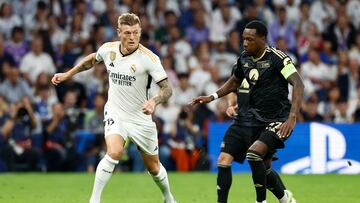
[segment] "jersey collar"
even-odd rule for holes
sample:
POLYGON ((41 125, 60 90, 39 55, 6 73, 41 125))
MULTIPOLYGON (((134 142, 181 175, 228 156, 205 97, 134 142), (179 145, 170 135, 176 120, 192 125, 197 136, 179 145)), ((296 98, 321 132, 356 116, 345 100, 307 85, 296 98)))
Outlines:
POLYGON ((256 58, 252 57, 254 56, 251 57, 254 62, 256 62, 263 58, 267 50, 267 46, 264 50, 264 51, 260 57, 256 58))
POLYGON ((133 51, 129 53, 125 54, 124 55, 121 51, 121 43, 119 43, 119 52, 122 56, 123 57, 129 56, 130 55, 137 51, 139 49, 140 43, 139 44, 137 48, 133 51))

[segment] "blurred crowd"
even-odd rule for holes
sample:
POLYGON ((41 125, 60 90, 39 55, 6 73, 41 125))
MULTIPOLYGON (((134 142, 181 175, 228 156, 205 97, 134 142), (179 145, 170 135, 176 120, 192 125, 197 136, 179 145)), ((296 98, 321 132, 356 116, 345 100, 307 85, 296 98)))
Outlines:
MULTIPOLYGON (((280 48, 292 58, 305 83, 305 97, 298 121, 308 122, 312 121, 342 123, 352 123, 360 120, 360 86, 359 82, 360 46, 360 1, 355 0, 192 0, 9 0, 0 0, 0 171, 84 171, 93 172, 99 159, 105 154, 103 134, 103 107, 107 99, 108 77, 104 64, 100 64, 55 87, 49 82, 54 73, 66 71, 85 56, 97 50, 104 42, 118 40, 116 30, 118 16, 125 12, 133 12, 140 17, 142 29, 141 43, 160 57, 174 91, 171 101, 157 107, 154 117, 158 129, 161 161, 167 169, 180 171, 207 170, 209 166, 207 155, 207 139, 209 122, 232 121, 226 116, 227 100, 220 99, 210 104, 191 107, 187 105, 191 99, 199 95, 210 94, 217 90, 231 74, 232 67, 242 50, 242 31, 247 23, 256 19, 264 21, 268 26, 268 45, 280 48)), ((124 171, 143 171, 144 167, 135 145, 129 143, 118 170, 124 171)), ((153 83, 153 92, 158 91, 153 83)))

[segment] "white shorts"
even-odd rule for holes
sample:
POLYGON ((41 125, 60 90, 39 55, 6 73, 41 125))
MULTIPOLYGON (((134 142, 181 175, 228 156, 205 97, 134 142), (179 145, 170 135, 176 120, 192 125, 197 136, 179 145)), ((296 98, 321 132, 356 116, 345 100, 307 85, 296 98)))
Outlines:
POLYGON ((125 141, 130 140, 139 147, 141 151, 149 155, 158 155, 158 142, 157 131, 155 123, 151 121, 150 125, 146 125, 134 123, 127 122, 119 119, 118 116, 110 115, 106 115, 104 121, 105 124, 104 129, 105 133, 105 137, 113 134, 120 135, 125 141))

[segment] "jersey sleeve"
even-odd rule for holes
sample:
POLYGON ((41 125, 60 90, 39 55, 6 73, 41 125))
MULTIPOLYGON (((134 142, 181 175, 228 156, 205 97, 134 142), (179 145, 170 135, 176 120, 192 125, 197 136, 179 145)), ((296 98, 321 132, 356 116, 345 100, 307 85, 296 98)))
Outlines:
POLYGON ((156 56, 156 58, 149 60, 148 61, 149 73, 154 80, 156 84, 157 83, 167 78, 167 75, 163 67, 159 58, 159 57, 156 56))
POLYGON ((242 68, 241 61, 241 59, 239 58, 234 66, 233 71, 233 75, 237 78, 241 80, 244 78, 245 78, 245 76, 244 72, 242 68))
POLYGON ((296 68, 290 57, 285 54, 279 50, 275 50, 277 51, 274 51, 275 55, 272 62, 280 73, 282 74, 285 79, 286 79, 291 75, 296 72, 297 72, 296 68), (276 52, 278 53, 275 53, 276 52))
POLYGON ((103 44, 97 51, 95 56, 96 60, 96 61, 100 62, 104 60, 105 56, 104 55, 105 49, 104 45, 106 44, 103 44))

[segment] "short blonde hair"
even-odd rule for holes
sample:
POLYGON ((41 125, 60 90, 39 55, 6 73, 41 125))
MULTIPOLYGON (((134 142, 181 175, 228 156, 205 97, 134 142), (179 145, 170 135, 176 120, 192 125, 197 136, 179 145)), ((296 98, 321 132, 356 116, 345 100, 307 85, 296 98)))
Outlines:
POLYGON ((123 13, 123 14, 119 16, 118 21, 118 27, 120 27, 122 25, 127 25, 132 26, 138 24, 141 26, 140 20, 139 18, 136 14, 132 13, 123 13))

